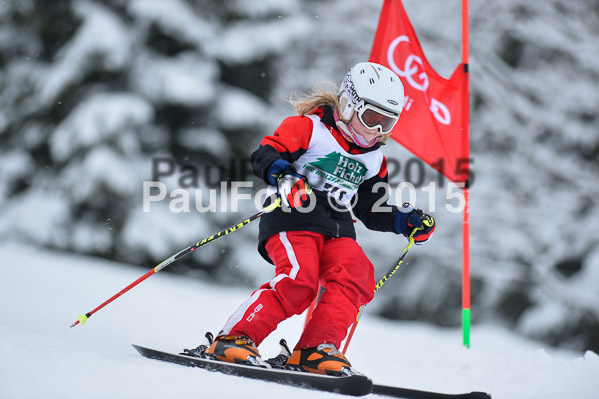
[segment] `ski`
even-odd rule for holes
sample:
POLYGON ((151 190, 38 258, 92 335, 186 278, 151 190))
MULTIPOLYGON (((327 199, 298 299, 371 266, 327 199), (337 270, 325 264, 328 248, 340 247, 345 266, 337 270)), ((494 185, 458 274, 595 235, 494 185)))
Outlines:
POLYGON ((378 395, 398 398, 407 399, 491 399, 491 395, 485 392, 476 391, 467 393, 457 394, 451 394, 411 389, 374 384, 373 387, 372 393, 378 395))
POLYGON ((353 396, 363 396, 369 394, 406 399, 491 399, 491 395, 484 392, 474 392, 458 394, 450 394, 419 390, 375 384, 366 376, 359 374, 348 376, 331 376, 273 368, 269 369, 253 366, 230 363, 183 354, 176 354, 134 345, 132 346, 144 357, 191 367, 198 367, 209 371, 218 372, 230 375, 282 384, 302 388, 336 393, 353 396))
POLYGON ((271 382, 303 388, 355 396, 363 396, 372 392, 373 382, 367 377, 359 374, 347 376, 331 376, 280 369, 269 369, 253 366, 230 363, 181 354, 175 354, 133 345, 136 350, 144 357, 192 367, 197 367, 230 375, 271 382))

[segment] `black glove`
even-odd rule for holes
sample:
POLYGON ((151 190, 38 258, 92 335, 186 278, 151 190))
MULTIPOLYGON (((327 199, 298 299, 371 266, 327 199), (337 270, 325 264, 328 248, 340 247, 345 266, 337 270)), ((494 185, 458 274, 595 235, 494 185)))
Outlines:
POLYGON ((287 206, 295 208, 306 205, 312 190, 307 182, 305 177, 296 172, 292 167, 289 162, 279 159, 274 162, 269 168, 267 177, 270 184, 276 186, 280 197, 283 203, 287 206))
POLYGON ((407 203, 404 203, 401 210, 396 215, 394 222, 394 227, 397 233, 414 239, 414 243, 418 245, 422 244, 429 240, 432 236, 436 227, 435 221, 433 217, 424 213, 419 209, 415 209, 407 203))

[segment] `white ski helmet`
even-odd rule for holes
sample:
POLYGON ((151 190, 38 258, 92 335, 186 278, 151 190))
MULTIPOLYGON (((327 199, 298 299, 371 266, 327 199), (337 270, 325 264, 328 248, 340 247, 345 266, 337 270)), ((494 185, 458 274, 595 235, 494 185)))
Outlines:
POLYGON ((372 62, 362 62, 357 64, 348 71, 341 85, 339 96, 340 106, 340 117, 346 122, 350 120, 354 112, 358 112, 358 118, 366 127, 371 128, 379 127, 383 134, 389 134, 396 123, 403 108, 404 100, 404 88, 400 79, 393 71, 386 67, 372 62))

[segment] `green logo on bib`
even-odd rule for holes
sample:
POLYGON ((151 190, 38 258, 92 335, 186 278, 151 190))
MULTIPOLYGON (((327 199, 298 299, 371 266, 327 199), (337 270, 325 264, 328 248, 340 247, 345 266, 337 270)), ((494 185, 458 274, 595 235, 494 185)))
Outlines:
POLYGON ((332 152, 327 155, 309 164, 346 182, 356 185, 360 184, 366 174, 367 170, 364 164, 356 160, 344 156, 337 152, 332 152))

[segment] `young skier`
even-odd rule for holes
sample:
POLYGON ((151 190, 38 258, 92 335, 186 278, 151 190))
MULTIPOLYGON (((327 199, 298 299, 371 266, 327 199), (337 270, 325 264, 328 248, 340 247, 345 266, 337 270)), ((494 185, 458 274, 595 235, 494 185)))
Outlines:
POLYGON ((268 366, 261 358, 257 346, 284 320, 305 311, 319 292, 319 283, 324 290, 309 322, 286 363, 286 367, 323 374, 338 375, 352 372, 351 364, 338 350, 361 306, 372 300, 375 286, 374 268, 356 241, 353 218, 349 210, 370 229, 409 236, 412 232, 416 244, 422 244, 430 238, 436 226, 432 217, 405 204, 401 209, 387 204, 388 193, 379 183, 387 183, 386 162, 380 147, 386 142, 401 113, 404 101, 403 85, 397 75, 386 67, 370 62, 361 62, 348 71, 338 92, 319 88, 306 98, 294 102, 299 115, 285 119, 273 135, 263 138, 260 147, 250 156, 254 173, 266 182, 281 198, 283 205, 260 219, 259 250, 264 258, 275 265, 276 276, 257 290, 234 312, 211 345, 203 348, 203 354, 222 361, 268 366))

